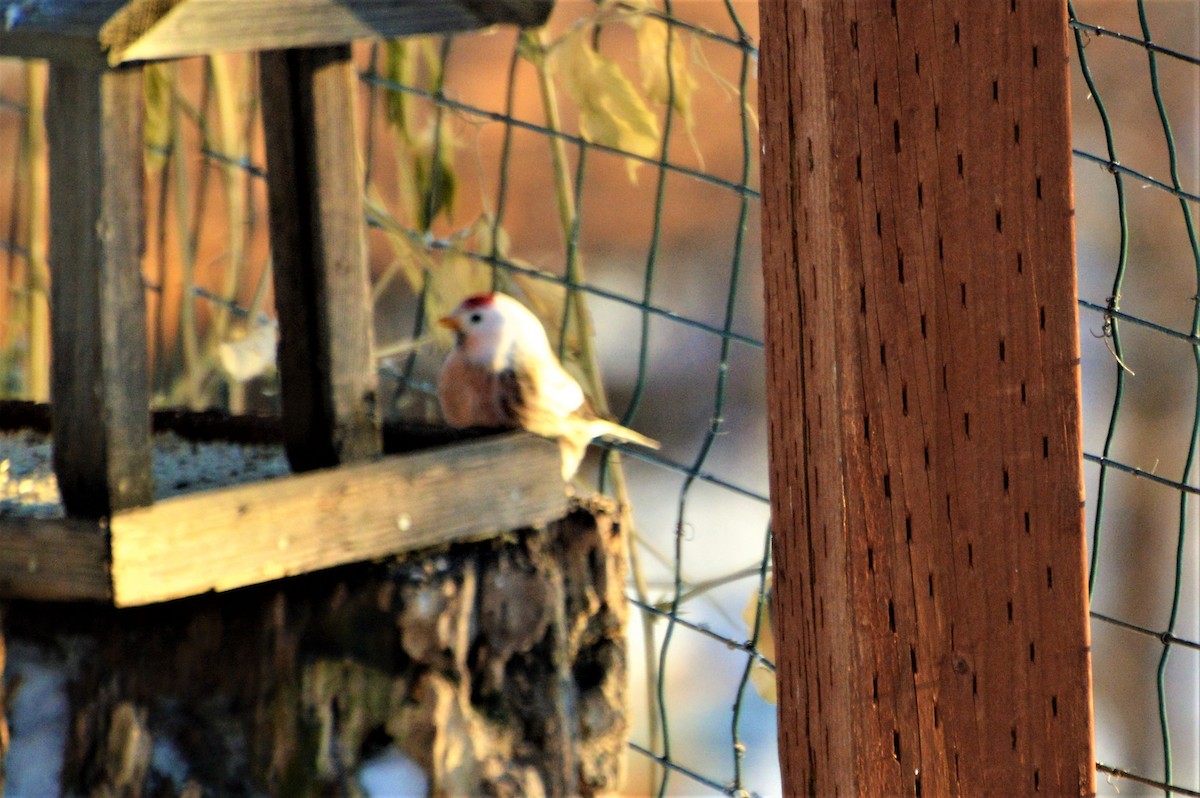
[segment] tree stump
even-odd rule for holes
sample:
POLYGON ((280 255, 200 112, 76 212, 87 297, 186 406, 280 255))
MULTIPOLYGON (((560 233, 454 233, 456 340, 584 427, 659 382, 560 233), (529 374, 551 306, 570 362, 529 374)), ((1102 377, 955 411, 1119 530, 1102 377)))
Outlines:
POLYGON ((71 721, 62 778, 65 793, 113 796, 361 795, 356 775, 363 759, 391 744, 423 767, 433 796, 591 795, 617 789, 627 740, 624 537, 609 507, 592 501, 545 528, 520 530, 493 541, 457 545, 383 562, 353 565, 234 591, 125 610, 95 605, 10 602, 3 612, 7 635, 56 653, 69 668, 71 721), (156 750, 171 749, 186 763, 186 778, 163 767, 156 750))

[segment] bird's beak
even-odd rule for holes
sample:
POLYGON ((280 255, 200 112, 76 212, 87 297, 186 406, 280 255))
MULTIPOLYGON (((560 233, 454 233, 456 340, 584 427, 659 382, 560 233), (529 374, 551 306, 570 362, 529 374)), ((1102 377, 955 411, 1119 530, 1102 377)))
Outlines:
POLYGON ((446 316, 439 319, 437 323, 443 327, 457 332, 461 332, 461 325, 457 318, 450 316, 446 316))

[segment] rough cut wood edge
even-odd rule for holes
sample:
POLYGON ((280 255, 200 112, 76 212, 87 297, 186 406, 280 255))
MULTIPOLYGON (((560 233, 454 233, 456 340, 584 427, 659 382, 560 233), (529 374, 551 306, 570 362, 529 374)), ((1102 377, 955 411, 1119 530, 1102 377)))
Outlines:
POLYGON ((763 1, 761 63, 764 256, 780 750, 785 795, 1087 795, 1095 792, 1082 502, 1078 335, 1072 217, 1066 10, 1064 0, 1006 3, 942 0, 884 3, 763 1))
POLYGON ((99 523, 72 519, 44 519, 0 517, 0 595, 14 598, 51 601, 84 600, 109 601, 112 596, 108 556, 108 539, 99 523))
POLYGON ((141 267, 143 248, 143 89, 141 69, 95 70, 55 62, 50 68, 46 115, 50 168, 51 363, 55 469, 67 513, 96 519, 116 510, 152 501, 149 393, 145 324, 145 295, 141 267))
POLYGON ((554 443, 522 432, 487 439, 233 488, 165 500, 149 507, 118 513, 111 520, 114 600, 118 607, 158 602, 213 590, 220 591, 333 566, 466 539, 482 538, 517 528, 540 525, 565 516, 567 509, 558 448, 554 443))

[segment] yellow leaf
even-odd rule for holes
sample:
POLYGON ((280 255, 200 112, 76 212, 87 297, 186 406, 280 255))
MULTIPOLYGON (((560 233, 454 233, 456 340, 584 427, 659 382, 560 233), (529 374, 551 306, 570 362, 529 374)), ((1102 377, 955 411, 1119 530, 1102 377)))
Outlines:
MULTIPOLYGON (((636 89, 615 63, 595 51, 589 41, 590 28, 585 27, 572 30, 560 41, 552 52, 553 66, 562 79, 567 92, 578 107, 580 132, 584 139, 648 158, 656 157, 660 146, 658 121, 636 89)), ((636 182, 637 161, 631 160, 627 162, 631 182, 636 182)))
MULTIPOLYGON (((769 577, 765 586, 766 594, 765 598, 766 604, 759 618, 759 598, 757 590, 751 593, 743 612, 743 617, 748 631, 752 632, 757 618, 759 634, 757 642, 757 650, 765 658, 774 661, 776 656, 771 607, 771 598, 772 582, 769 577)), ((750 674, 751 682, 764 701, 774 704, 777 698, 776 674, 760 662, 756 661, 750 674)))
POLYGON ((144 102, 144 126, 143 133, 145 145, 147 150, 146 163, 150 170, 155 171, 162 168, 166 160, 166 153, 171 147, 174 136, 172 116, 173 70, 167 64, 151 63, 143 66, 144 102))
MULTIPOLYGON (((390 83, 399 86, 414 86, 420 89, 435 90, 440 82, 443 67, 436 38, 431 36, 417 36, 403 39, 394 39, 386 42, 383 78, 390 83)), ((390 127, 405 141, 413 141, 417 135, 417 124, 409 95, 402 91, 388 87, 383 93, 387 120, 390 127)))
MULTIPOLYGON (((403 39, 395 39, 385 42, 385 61, 383 77, 394 84, 405 85, 409 83, 412 70, 411 65, 411 50, 403 39)), ((389 88, 384 91, 384 99, 387 122, 406 141, 411 138, 408 126, 408 96, 403 92, 389 88)))
MULTIPOLYGON (((698 82, 689 66, 686 43, 682 34, 659 17, 642 14, 633 19, 639 51, 639 63, 643 89, 652 101, 664 106, 669 104, 679 114, 692 147, 702 167, 704 159, 694 132, 694 117, 692 111, 692 101, 698 82), (668 71, 668 41, 670 51, 668 71)), ((692 42, 699 51, 698 44, 693 37, 692 42)))
POLYGON ((688 127, 692 128, 691 99, 698 84, 687 66, 687 49, 681 36, 666 22, 656 17, 643 15, 635 23, 642 87, 648 97, 662 106, 671 102, 675 110, 680 113, 688 127), (667 69, 667 56, 668 40, 670 44, 670 74, 667 69))

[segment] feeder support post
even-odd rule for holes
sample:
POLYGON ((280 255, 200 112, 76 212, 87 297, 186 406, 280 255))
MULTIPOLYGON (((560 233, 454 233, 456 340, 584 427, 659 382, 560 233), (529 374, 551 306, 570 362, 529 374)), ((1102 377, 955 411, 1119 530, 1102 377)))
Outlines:
POLYGON ((287 454, 295 471, 327 467, 379 454, 382 439, 376 408, 377 373, 373 355, 373 318, 366 251, 362 169, 356 145, 354 99, 357 84, 348 44, 328 47, 266 51, 260 54, 260 78, 269 185, 268 198, 276 303, 280 326, 279 363, 287 454))
POLYGON ((74 516, 101 517, 120 509, 151 503, 152 494, 149 392, 146 339, 146 307, 141 267, 144 237, 143 96, 142 71, 139 66, 106 69, 55 61, 50 64, 46 116, 50 171, 51 383, 55 469, 65 509, 74 516))

